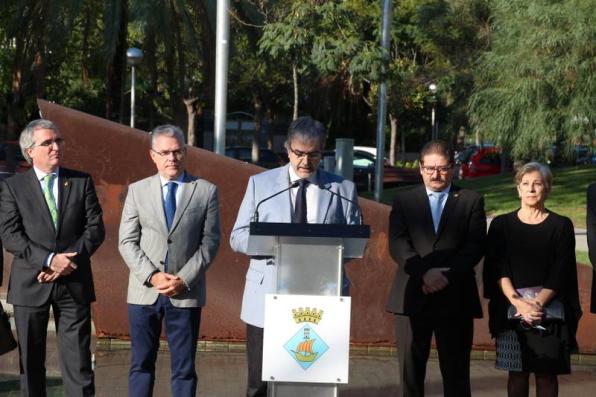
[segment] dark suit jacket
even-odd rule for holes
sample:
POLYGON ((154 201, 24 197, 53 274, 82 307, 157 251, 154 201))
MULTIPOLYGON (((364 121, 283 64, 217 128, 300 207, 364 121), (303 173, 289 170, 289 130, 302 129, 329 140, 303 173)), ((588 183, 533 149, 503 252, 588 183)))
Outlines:
POLYGON ((38 180, 32 167, 28 172, 14 175, 0 183, 0 232, 5 248, 14 255, 8 289, 8 302, 16 305, 31 306, 41 306, 48 300, 52 287, 49 283, 39 284, 36 279, 50 253, 77 252, 73 261, 77 264, 77 269, 67 276, 58 278, 56 282, 64 283, 75 300, 80 303, 89 303, 95 300, 95 296, 90 261, 90 257, 104 240, 105 233, 102 218, 102 211, 98 201, 92 179, 88 174, 60 167, 59 174, 58 225, 55 229, 38 180))
POLYGON ((596 314, 596 183, 592 183, 588 188, 587 195, 587 239, 589 250, 589 257, 593 267, 593 273, 591 297, 591 312, 596 314))
POLYGON ((480 304, 474 269, 484 254, 486 233, 486 220, 482 196, 475 192, 452 186, 444 208, 438 230, 435 234, 428 198, 424 185, 398 194, 394 201, 389 224, 389 247, 391 256, 398 264, 398 268, 391 291, 387 308, 390 312, 407 315, 420 314, 436 316, 465 316, 482 317, 482 310, 480 304), (451 270, 446 273, 450 285, 437 293, 426 295, 422 292, 422 277, 428 269, 448 266, 451 270))

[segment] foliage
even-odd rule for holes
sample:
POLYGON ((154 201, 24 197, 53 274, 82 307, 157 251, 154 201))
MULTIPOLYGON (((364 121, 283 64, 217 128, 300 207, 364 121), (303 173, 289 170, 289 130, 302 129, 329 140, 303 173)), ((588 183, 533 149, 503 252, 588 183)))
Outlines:
POLYGON ((596 114, 596 54, 594 44, 596 37, 593 2, 589 0, 542 0, 524 1, 494 0, 492 4, 493 28, 490 50, 483 55, 476 69, 476 84, 470 105, 470 118, 476 129, 511 153, 514 159, 525 160, 532 159, 545 160, 555 143, 565 142, 569 148, 576 144, 590 144, 594 138, 596 114))
MULTIPOLYGON (((553 183, 552 190, 546 202, 547 208, 562 215, 569 216, 576 227, 585 228, 586 223, 586 194, 587 186, 594 181, 595 166, 580 166, 576 167, 553 168, 553 183)), ((512 174, 505 175, 481 177, 456 181, 454 183, 461 187, 474 190, 484 195, 485 203, 485 210, 488 216, 493 217, 497 215, 512 211, 519 207, 519 199, 515 187, 512 174)), ((406 186, 393 189, 387 189, 383 194, 382 202, 391 205, 394 196, 399 189, 409 189, 413 186, 406 186)))

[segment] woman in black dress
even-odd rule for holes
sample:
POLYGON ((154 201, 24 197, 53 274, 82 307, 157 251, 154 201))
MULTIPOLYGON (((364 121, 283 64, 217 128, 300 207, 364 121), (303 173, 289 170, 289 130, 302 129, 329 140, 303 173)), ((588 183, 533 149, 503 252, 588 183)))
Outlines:
POLYGON ((578 321, 581 315, 577 282, 574 229, 570 219, 547 210, 544 204, 552 185, 552 175, 548 167, 534 161, 521 167, 517 173, 515 179, 521 203, 518 210, 496 217, 492 222, 489 229, 483 275, 485 297, 489 299, 489 329, 496 342, 496 368, 509 370, 508 385, 509 397, 529 396, 529 373, 535 373, 537 396, 558 396, 558 385, 557 374, 570 374, 570 353, 577 348, 575 337, 578 321), (554 299, 562 303, 565 321, 549 321, 545 318, 546 308, 549 304, 555 305, 554 299), (519 320, 508 320, 507 311, 512 304, 519 320))

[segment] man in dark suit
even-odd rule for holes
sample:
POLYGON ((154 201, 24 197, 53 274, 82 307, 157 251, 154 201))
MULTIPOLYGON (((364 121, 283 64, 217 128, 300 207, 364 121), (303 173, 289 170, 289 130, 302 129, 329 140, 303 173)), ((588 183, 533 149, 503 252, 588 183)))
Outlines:
POLYGON ((591 297, 591 305, 590 310, 592 313, 596 313, 596 183, 592 183, 588 188, 587 195, 587 239, 589 251, 589 257, 592 264, 593 270, 591 297))
POLYGON ((90 303, 95 300, 90 258, 103 241, 105 234, 101 210, 90 175, 61 167, 64 142, 57 127, 50 121, 41 119, 30 122, 20 135, 20 146, 24 156, 33 166, 29 171, 9 177, 1 183, 0 230, 5 248, 14 255, 8 289, 8 302, 13 304, 20 354, 21 378, 21 394, 28 396, 45 396, 45 359, 47 326, 51 306, 55 318, 64 388, 67 396, 94 396, 94 376, 91 364, 90 342, 91 324, 90 303))
POLYGON ((152 396, 155 377, 155 364, 163 320, 171 353, 171 395, 175 397, 195 397, 197 387, 197 377, 195 369, 195 357, 202 308, 206 300, 206 272, 215 257, 220 241, 218 194, 215 184, 186 173, 183 166, 186 152, 183 133, 177 126, 163 125, 155 128, 152 132, 150 155, 157 168, 157 174, 130 184, 122 215, 119 234, 119 251, 130 270, 127 300, 132 346, 131 365, 129 376, 129 395, 133 397, 152 396))
POLYGON ((438 140, 425 144, 420 155, 420 170, 424 185, 396 194, 389 221, 389 243, 390 253, 398 268, 389 298, 388 311, 396 314, 397 343, 403 396, 412 397, 424 396, 424 380, 433 332, 436 340, 445 396, 462 397, 470 396, 469 364, 473 333, 473 318, 481 318, 482 314, 475 276, 474 268, 484 254, 486 230, 486 221, 482 197, 475 192, 459 188, 451 184, 454 173, 453 153, 446 142, 438 140))

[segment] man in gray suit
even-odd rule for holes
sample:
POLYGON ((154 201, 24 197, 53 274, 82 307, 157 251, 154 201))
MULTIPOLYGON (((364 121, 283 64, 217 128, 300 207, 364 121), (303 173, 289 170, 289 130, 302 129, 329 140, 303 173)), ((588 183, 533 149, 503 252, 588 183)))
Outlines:
POLYGON ((190 175, 182 168, 186 150, 183 132, 172 124, 155 127, 152 133, 150 155, 157 168, 157 174, 130 185, 122 214, 119 236, 119 250, 130 271, 127 301, 132 345, 131 364, 129 375, 129 396, 151 396, 155 377, 155 364, 163 320, 171 355, 171 388, 173 396, 196 396, 197 378, 195 367, 195 355, 202 307, 205 303, 205 274, 217 251, 220 239, 218 197, 216 186, 202 179, 190 175))
MULTIPOLYGON (((350 224, 359 224, 360 211, 357 205, 357 193, 353 183, 318 168, 321 159, 326 137, 324 126, 310 117, 300 117, 290 125, 285 145, 288 153, 290 164, 252 176, 249 181, 230 239, 231 246, 236 252, 247 253, 249 226, 259 202, 259 218, 261 222, 350 224), (274 197, 270 197, 284 190, 288 190, 274 197)), ((247 342, 248 376, 247 396, 267 396, 267 383, 261 380, 265 294, 275 293, 276 269, 273 258, 251 258, 246 278, 241 314, 241 318, 247 325, 247 342)))

